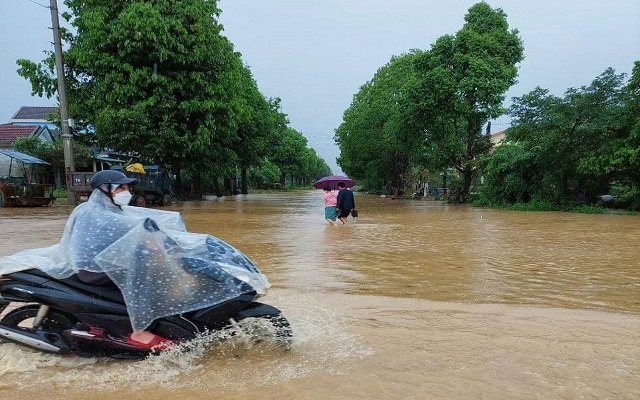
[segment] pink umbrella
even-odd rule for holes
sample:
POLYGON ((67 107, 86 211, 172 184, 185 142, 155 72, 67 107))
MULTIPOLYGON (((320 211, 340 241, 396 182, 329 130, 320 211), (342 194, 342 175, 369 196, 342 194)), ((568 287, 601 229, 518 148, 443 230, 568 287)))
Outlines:
POLYGON ((333 190, 337 190, 337 186, 339 182, 344 182, 345 187, 349 188, 354 187, 355 183, 352 179, 345 176, 333 175, 329 176, 325 176, 317 181, 312 185, 317 189, 324 189, 327 185, 333 190))

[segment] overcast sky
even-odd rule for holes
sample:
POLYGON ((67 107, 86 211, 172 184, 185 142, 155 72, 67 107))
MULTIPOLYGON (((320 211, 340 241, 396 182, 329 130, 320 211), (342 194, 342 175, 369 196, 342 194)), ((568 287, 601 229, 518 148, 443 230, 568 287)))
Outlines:
MULTIPOLYGON (((402 54, 413 48, 427 49, 441 35, 454 33, 462 27, 465 13, 477 1, 457 0, 220 0, 219 5, 223 12, 221 19, 226 35, 243 55, 244 62, 249 65, 260 88, 267 97, 282 97, 282 107, 293 127, 305 134, 311 147, 315 148, 335 172, 339 172, 335 162, 338 151, 332 139, 346 109, 360 86, 394 55, 402 54)), ((518 29, 524 42, 525 59, 520 65, 518 82, 507 94, 507 98, 524 94, 538 86, 550 89, 553 94, 560 95, 568 88, 587 85, 609 66, 620 72, 630 73, 635 60, 640 60, 640 0, 495 0, 487 2, 493 7, 501 7, 506 13, 510 27, 518 29)), ((0 123, 6 123, 21 105, 55 105, 55 100, 32 97, 29 83, 17 75, 15 60, 21 58, 41 61, 45 49, 52 48, 51 20, 47 0, 0 0, 0 123)), ((506 116, 493 123, 493 132, 509 127, 506 116)))

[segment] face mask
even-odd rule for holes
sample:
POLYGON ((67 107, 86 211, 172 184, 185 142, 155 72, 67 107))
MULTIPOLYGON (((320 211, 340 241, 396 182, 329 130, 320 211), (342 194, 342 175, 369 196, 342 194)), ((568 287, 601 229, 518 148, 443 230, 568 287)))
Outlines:
POLYGON ((113 199, 116 204, 121 206, 125 206, 129 204, 130 201, 133 196, 132 195, 129 191, 122 191, 114 196, 113 199))

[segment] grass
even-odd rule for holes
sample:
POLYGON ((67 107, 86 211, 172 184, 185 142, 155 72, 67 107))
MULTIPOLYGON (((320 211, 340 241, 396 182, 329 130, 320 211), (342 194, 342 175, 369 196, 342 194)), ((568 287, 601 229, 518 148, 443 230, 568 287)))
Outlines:
POLYGON ((607 208, 591 205, 572 203, 557 204, 547 201, 534 200, 528 203, 512 203, 514 204, 481 202, 477 201, 469 204, 478 207, 499 209, 519 211, 557 211, 590 214, 613 214, 636 215, 640 212, 621 209, 607 208))

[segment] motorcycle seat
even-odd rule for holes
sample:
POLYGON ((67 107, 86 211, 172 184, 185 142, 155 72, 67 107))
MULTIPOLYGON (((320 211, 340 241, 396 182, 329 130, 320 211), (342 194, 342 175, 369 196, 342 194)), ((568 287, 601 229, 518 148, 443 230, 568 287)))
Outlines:
MULTIPOLYGON (((87 284, 80 281, 76 275, 62 279, 57 279, 37 269, 28 269, 30 270, 21 271, 21 273, 44 278, 41 282, 37 282, 38 284, 43 285, 48 281, 54 281, 100 298, 106 300, 122 304, 124 304, 124 300, 121 293, 116 285, 111 281, 100 286, 87 284)), ((15 273, 10 275, 21 274, 19 273, 15 273)))
POLYGON ((60 282, 72 287, 97 296, 105 300, 109 300, 118 303, 124 304, 124 299, 118 287, 111 281, 101 285, 93 285, 82 282, 75 274, 74 276, 60 280, 60 282))

